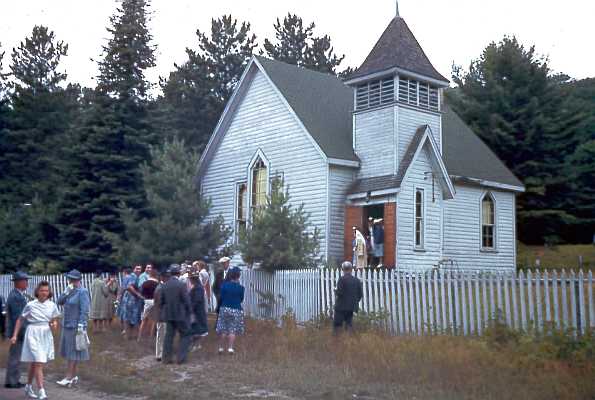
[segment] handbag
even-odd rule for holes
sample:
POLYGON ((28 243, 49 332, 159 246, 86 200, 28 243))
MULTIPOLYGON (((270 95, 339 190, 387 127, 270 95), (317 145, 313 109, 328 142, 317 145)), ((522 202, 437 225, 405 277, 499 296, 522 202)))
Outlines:
POLYGON ((88 349, 90 345, 90 341, 88 336, 86 330, 78 330, 75 337, 75 349, 78 351, 83 351, 88 350, 88 349))

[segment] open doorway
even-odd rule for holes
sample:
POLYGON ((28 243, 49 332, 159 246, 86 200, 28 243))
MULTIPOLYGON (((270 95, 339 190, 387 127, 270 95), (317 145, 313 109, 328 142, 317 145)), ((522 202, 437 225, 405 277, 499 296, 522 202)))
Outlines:
POLYGON ((382 266, 384 261, 384 204, 377 205, 371 205, 363 207, 363 216, 364 228, 363 233, 366 239, 366 244, 368 255, 368 266, 373 267, 382 266))

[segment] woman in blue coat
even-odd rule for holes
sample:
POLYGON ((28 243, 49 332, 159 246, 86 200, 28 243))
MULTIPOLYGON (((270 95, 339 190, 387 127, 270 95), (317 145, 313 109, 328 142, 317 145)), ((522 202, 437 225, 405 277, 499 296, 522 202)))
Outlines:
POLYGON ((60 344, 60 355, 68 361, 68 369, 66 377, 57 383, 57 385, 70 387, 78 382, 79 378, 76 374, 78 361, 89 361, 89 353, 88 349, 82 350, 76 350, 76 336, 78 332, 86 332, 90 308, 90 296, 88 290, 81 286, 82 273, 75 269, 66 274, 69 284, 67 290, 58 297, 58 304, 63 306, 63 317, 60 344))

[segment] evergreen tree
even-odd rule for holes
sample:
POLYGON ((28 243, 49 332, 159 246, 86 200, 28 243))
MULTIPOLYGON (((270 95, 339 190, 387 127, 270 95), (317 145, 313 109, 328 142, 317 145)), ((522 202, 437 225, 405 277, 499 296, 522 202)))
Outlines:
POLYGON ((65 252, 62 259, 67 266, 74 265, 86 271, 115 268, 111 235, 118 235, 125 238, 126 234, 119 208, 121 203, 138 213, 137 219, 147 215, 145 194, 140 169, 141 165, 149 159, 149 145, 156 141, 147 116, 150 84, 145 77, 145 70, 154 66, 154 48, 150 43, 152 38, 147 28, 148 10, 148 0, 123 0, 116 12, 110 19, 110 25, 107 29, 111 36, 103 51, 103 58, 99 62, 98 86, 95 91, 87 91, 83 103, 81 115, 72 130, 74 144, 71 148, 69 164, 72 171, 67 185, 68 189, 59 208, 60 235, 65 252))
POLYGON ((240 232, 240 242, 239 247, 244 261, 250 264, 260 263, 262 267, 268 270, 274 270, 280 268, 296 268, 315 267, 320 260, 317 255, 319 250, 319 231, 317 227, 312 231, 309 226, 309 216, 304 210, 304 204, 295 209, 290 203, 289 189, 283 191, 283 181, 275 180, 273 186, 270 197, 267 201, 267 205, 253 215, 251 227, 240 232))
POLYGON ((160 131, 169 132, 170 136, 183 140, 194 149, 201 151, 206 144, 224 108, 240 78, 256 46, 256 36, 250 33, 250 24, 246 22, 239 23, 230 15, 212 20, 210 36, 197 29, 198 50, 186 48, 187 60, 182 65, 175 65, 175 69, 166 80, 161 81, 163 95, 158 101, 158 119, 156 125, 160 131))
POLYGON ((124 139, 123 130, 114 110, 115 105, 106 95, 87 89, 81 107, 80 116, 73 126, 72 135, 76 139, 70 149, 68 157, 71 172, 63 184, 67 188, 59 207, 59 216, 57 220, 60 231, 61 244, 64 250, 60 260, 66 268, 76 267, 85 272, 100 270, 113 270, 116 265, 112 256, 113 249, 107 234, 112 233, 124 235, 124 226, 118 209, 119 205, 134 196, 123 183, 127 180, 132 183, 132 178, 128 175, 128 171, 138 167, 133 159, 118 150, 124 148, 124 139))
POLYGON ((276 41, 271 41, 265 38, 264 48, 268 56, 274 59, 321 72, 335 74, 340 73, 337 69, 343 60, 345 56, 339 56, 335 53, 329 35, 319 36, 315 36, 314 32, 315 26, 313 22, 305 27, 302 18, 294 14, 289 13, 281 22, 278 17, 274 25, 276 41))
POLYGON ((0 170, 0 203, 13 205, 32 202, 33 198, 38 196, 43 204, 53 204, 59 196, 58 188, 63 172, 63 149, 66 133, 73 117, 78 95, 78 88, 74 86, 65 87, 66 74, 60 70, 60 61, 67 53, 68 46, 61 41, 56 41, 54 33, 44 26, 35 26, 30 37, 13 50, 10 68, 10 101, 11 109, 10 116, 6 121, 1 139, 0 170))
POLYGON ((553 76, 545 59, 540 58, 533 47, 526 49, 514 38, 505 37, 500 43, 491 43, 484 51, 480 58, 472 62, 467 72, 455 67, 453 78, 458 87, 455 91, 446 92, 449 102, 457 112, 525 184, 527 191, 519 196, 518 207, 519 239, 528 243, 560 240, 561 227, 577 222, 568 207, 568 191, 560 172, 564 166, 566 157, 573 152, 578 127, 582 117, 566 109, 560 87, 568 79, 563 76, 553 76))
POLYGON ((146 80, 145 71, 155 66, 154 47, 151 43, 152 37, 147 27, 149 2, 145 0, 123 0, 121 6, 110 19, 110 25, 107 29, 112 36, 103 50, 103 59, 99 61, 99 71, 97 91, 102 95, 107 96, 111 99, 110 109, 113 113, 119 131, 111 133, 121 137, 120 148, 106 148, 105 152, 118 151, 131 160, 134 167, 123 177, 115 177, 115 183, 123 192, 127 193, 126 203, 139 211, 145 203, 139 166, 149 158, 149 146, 157 142, 148 120, 147 109, 151 84, 146 80))
POLYGON ((138 219, 133 209, 127 208, 121 210, 126 227, 127 237, 125 241, 116 236, 112 238, 117 248, 118 261, 123 264, 152 262, 158 265, 167 265, 184 260, 207 256, 216 257, 229 236, 230 232, 223 224, 223 219, 220 217, 208 222, 204 221, 209 209, 209 203, 200 198, 195 181, 195 170, 199 155, 188 150, 183 141, 175 140, 166 142, 160 147, 153 148, 151 152, 151 164, 144 164, 142 168, 143 181, 147 194, 150 217, 138 219))

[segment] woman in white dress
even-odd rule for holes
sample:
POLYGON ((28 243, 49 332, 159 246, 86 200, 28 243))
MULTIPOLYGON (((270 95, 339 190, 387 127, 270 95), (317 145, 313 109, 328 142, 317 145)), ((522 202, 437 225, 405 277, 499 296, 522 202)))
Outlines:
POLYGON ((30 363, 27 385, 25 387, 26 395, 31 398, 48 399, 44 386, 43 365, 49 361, 54 359, 54 343, 52 331, 57 329, 57 323, 60 313, 55 303, 51 301, 52 295, 50 284, 46 281, 41 281, 35 290, 36 300, 30 301, 25 307, 20 317, 17 322, 11 342, 16 343, 19 330, 24 326, 26 330, 21 357, 21 362, 26 362, 30 363), (35 377, 39 391, 38 396, 35 392, 32 384, 35 377))

